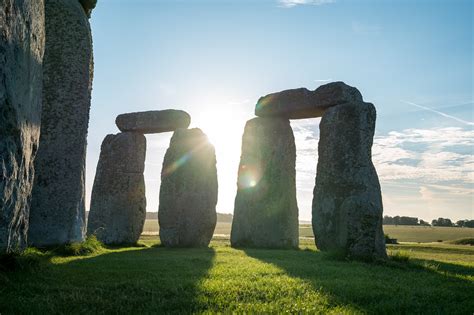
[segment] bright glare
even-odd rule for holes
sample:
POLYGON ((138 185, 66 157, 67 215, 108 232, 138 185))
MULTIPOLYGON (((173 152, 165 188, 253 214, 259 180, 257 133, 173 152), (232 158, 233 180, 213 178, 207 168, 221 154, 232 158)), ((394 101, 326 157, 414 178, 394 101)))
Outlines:
MULTIPOLYGON (((217 210, 221 212, 231 213, 237 189, 237 176, 241 152, 241 142, 245 124, 248 118, 248 114, 252 110, 243 109, 239 106, 228 105, 224 106, 217 106, 202 110, 198 116, 194 114, 191 128, 194 127, 200 128, 208 137, 210 143, 214 146, 216 151, 218 178, 219 184, 219 192, 217 210)), ((254 182, 254 186, 258 183, 254 182)))

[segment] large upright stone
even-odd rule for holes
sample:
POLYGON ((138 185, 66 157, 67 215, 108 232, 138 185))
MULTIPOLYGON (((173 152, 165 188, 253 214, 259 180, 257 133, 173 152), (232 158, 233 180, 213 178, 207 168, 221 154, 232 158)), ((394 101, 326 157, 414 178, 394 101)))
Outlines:
POLYGON ((255 108, 255 115, 261 117, 267 117, 271 116, 282 117, 292 119, 313 118, 322 116, 327 108, 340 104, 350 102, 362 102, 362 96, 358 89, 345 84, 344 82, 333 82, 328 84, 320 86, 314 91, 310 91, 305 88, 293 89, 270 94, 260 98, 255 108))
POLYGON ((101 147, 101 152, 96 172, 92 193, 90 210, 88 219, 87 230, 88 235, 96 235, 99 240, 106 244, 135 244, 141 235, 146 216, 146 204, 144 174, 146 147, 146 139, 142 133, 127 132, 114 135, 108 135, 104 140, 101 147))
POLYGON ((215 149, 209 142, 205 134, 199 129, 179 129, 175 131, 171 139, 169 147, 165 155, 161 177, 161 183, 158 215, 160 231, 160 237, 162 244, 168 247, 179 247, 207 246, 212 238, 217 219, 216 210, 218 188, 215 149))
POLYGON ((235 247, 246 247, 285 248, 298 246, 298 210, 296 196, 295 171, 296 150, 293 133, 288 119, 280 118, 254 118, 246 123, 242 144, 242 152, 238 175, 238 189, 235 204, 231 235, 231 245, 235 247))
POLYGON ((21 249, 26 245, 26 241, 31 192, 34 175, 34 169, 33 162, 37 151, 40 129, 41 99, 42 87, 42 65, 44 49, 44 0, 1 0, 0 5, 0 254, 21 249))
POLYGON ((46 30, 46 41, 44 61, 44 84, 40 144, 37 157, 35 161, 36 175, 32 198, 29 235, 29 243, 36 246, 45 246, 63 244, 76 241, 82 241, 85 233, 85 168, 86 142, 91 96, 93 60, 92 51, 92 40, 89 22, 86 13, 78 0, 45 0, 46 30))
POLYGON ((116 119, 116 125, 122 132, 129 131, 141 132, 146 134, 151 133, 159 133, 173 131, 179 128, 186 128, 189 126, 191 119, 190 115, 186 111, 169 109, 167 110, 163 110, 129 113, 118 115, 116 119))
POLYGON ((382 224, 382 214, 383 210, 380 186, 377 174, 371 159, 371 149, 373 141, 376 117, 375 107, 371 103, 353 102, 335 106, 327 110, 320 123, 320 138, 318 147, 319 157, 313 203, 313 230, 315 235, 317 247, 321 250, 330 250, 342 252, 351 257, 364 259, 385 258, 386 254, 382 224))

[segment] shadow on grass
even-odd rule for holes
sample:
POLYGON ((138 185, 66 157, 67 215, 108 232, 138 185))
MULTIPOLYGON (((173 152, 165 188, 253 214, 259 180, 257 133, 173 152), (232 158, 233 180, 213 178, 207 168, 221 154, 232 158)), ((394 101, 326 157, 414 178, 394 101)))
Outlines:
POLYGON ((460 278, 457 276, 467 276, 474 277, 474 267, 466 266, 433 260, 418 259, 417 258, 411 259, 411 263, 409 264, 411 268, 419 268, 436 272, 441 274, 447 277, 455 277, 460 278))
POLYGON ((93 257, 55 257, 40 273, 25 273, 15 272, 7 275, 8 281, 0 290, 0 313, 134 313, 154 312, 159 313, 187 313, 199 310, 198 296, 200 282, 207 277, 208 271, 212 266, 215 254, 214 250, 209 248, 189 249, 142 248, 126 248, 121 251, 101 254, 93 257))
POLYGON ((374 313, 470 313, 474 308, 474 283, 464 276, 473 276, 473 268, 465 266, 429 261, 425 261, 418 259, 404 263, 399 263, 391 261, 386 263, 367 263, 352 261, 347 261, 331 254, 310 250, 267 250, 245 249, 245 253, 251 257, 278 267, 291 277, 300 279, 312 286, 313 290, 319 291, 329 296, 330 303, 336 305, 350 305, 363 312, 374 313))

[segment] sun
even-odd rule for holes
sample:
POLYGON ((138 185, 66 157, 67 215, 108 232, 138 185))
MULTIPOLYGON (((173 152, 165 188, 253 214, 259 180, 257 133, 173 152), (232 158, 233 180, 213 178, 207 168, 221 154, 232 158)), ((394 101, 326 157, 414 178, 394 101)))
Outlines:
MULTIPOLYGON (((201 129, 207 136, 211 144, 215 147, 217 163, 217 167, 219 186, 218 209, 224 212, 231 212, 229 208, 233 203, 237 188, 237 177, 239 166, 241 151, 241 145, 242 137, 247 119, 247 112, 240 112, 239 109, 227 107, 223 108, 203 111, 193 121, 192 125, 201 129)), ((256 181, 253 185, 257 185, 256 181)))

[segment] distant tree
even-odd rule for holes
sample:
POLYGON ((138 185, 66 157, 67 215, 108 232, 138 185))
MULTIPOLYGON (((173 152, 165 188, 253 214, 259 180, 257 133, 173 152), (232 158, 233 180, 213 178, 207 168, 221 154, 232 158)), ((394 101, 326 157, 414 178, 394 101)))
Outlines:
POLYGON ((473 228, 474 228, 474 220, 470 220, 466 219, 467 220, 460 220, 456 222, 456 226, 460 227, 473 228))
POLYGON ((388 216, 384 216, 383 220, 383 224, 386 225, 418 225, 418 218, 414 217, 402 216, 398 216, 392 217, 388 216))
POLYGON ((411 217, 403 216, 401 217, 400 218, 400 225, 418 225, 418 218, 416 217, 411 217))
POLYGON ((448 218, 439 218, 436 220, 437 219, 432 220, 432 225, 435 226, 450 227, 454 226, 453 225, 452 221, 448 218))
POLYGON ((420 218, 419 225, 424 226, 431 226, 429 222, 428 224, 428 222, 421 219, 420 218))
POLYGON ((383 217, 383 224, 386 225, 394 225, 394 221, 392 217, 386 215, 386 216, 383 217))

